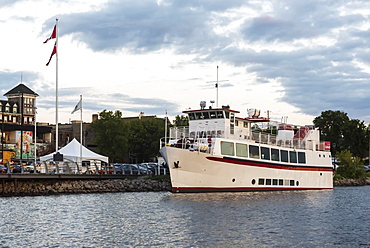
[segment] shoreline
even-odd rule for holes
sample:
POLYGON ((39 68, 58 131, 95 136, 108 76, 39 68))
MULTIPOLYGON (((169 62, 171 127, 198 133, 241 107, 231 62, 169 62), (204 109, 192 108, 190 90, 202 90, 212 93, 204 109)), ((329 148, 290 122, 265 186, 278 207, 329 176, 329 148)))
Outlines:
POLYGON ((355 186, 363 186, 370 185, 370 177, 365 177, 367 178, 359 179, 354 179, 342 178, 333 182, 333 186, 336 187, 355 186))
MULTIPOLYGON (((41 196, 50 195, 73 194, 104 193, 131 192, 153 192, 166 191, 170 192, 172 188, 169 176, 168 178, 155 179, 151 178, 133 178, 97 180, 92 179, 82 180, 51 180, 53 179, 45 180, 27 180, 3 181, 0 185, 0 197, 25 196, 41 196)), ((349 179, 343 178, 333 182, 333 187, 361 186, 370 185, 370 177, 362 179, 349 179)))
POLYGON ((124 178, 126 179, 86 180, 33 180, 3 181, 0 185, 0 197, 23 196, 43 196, 48 195, 71 194, 105 193, 124 192, 148 192, 171 191, 171 186, 170 179, 152 179, 144 178, 130 179, 124 178))

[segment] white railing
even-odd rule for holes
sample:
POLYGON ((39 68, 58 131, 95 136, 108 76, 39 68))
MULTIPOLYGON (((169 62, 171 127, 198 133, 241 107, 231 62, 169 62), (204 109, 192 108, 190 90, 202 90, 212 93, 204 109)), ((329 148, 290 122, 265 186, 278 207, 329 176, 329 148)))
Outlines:
POLYGON ((204 144, 208 138, 222 138, 234 140, 247 140, 256 143, 289 148, 301 149, 308 150, 317 150, 324 151, 324 147, 323 142, 315 142, 311 140, 307 141, 299 139, 287 139, 283 140, 276 137, 278 135, 255 131, 249 132, 243 132, 239 129, 236 129, 232 132, 230 132, 230 128, 223 129, 218 129, 214 127, 211 130, 206 127, 202 127, 198 128, 198 130, 190 132, 188 127, 171 127, 169 137, 167 137, 167 140, 161 139, 160 143, 160 147, 167 145, 174 146, 176 142, 182 139, 185 141, 180 142, 182 148, 188 148, 187 142, 184 140, 203 140, 204 144))

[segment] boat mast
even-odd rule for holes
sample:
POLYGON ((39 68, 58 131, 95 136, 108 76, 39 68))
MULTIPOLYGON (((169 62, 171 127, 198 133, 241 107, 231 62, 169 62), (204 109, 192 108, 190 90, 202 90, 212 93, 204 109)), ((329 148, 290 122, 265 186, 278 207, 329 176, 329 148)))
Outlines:
POLYGON ((217 83, 215 84, 216 90, 216 108, 220 107, 218 105, 218 92, 219 82, 225 82, 229 80, 223 80, 219 81, 218 76, 218 71, 219 67, 217 64, 217 76, 216 81, 210 81, 206 83, 217 83))

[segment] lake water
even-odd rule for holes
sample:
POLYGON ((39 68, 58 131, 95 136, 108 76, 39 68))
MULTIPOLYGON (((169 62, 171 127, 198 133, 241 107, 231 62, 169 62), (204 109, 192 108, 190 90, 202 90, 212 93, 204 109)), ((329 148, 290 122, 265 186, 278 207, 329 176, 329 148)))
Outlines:
POLYGON ((333 190, 318 191, 236 193, 176 194, 165 192, 92 194, 49 196, 0 198, 1 207, 0 220, 0 247, 351 247, 355 246, 370 247, 370 186, 362 187, 338 187, 333 190))

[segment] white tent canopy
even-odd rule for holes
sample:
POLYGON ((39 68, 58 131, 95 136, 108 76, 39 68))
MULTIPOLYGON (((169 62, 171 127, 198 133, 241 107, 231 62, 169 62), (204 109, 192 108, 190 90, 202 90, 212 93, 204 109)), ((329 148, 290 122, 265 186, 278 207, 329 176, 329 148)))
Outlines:
MULTIPOLYGON (((82 147, 82 157, 81 157, 80 153, 81 145, 76 139, 73 139, 72 141, 58 151, 59 153, 63 155, 63 159, 66 160, 80 163, 83 161, 96 160, 105 161, 103 162, 109 163, 108 158, 109 157, 103 156, 92 151, 83 146, 82 147)), ((53 160, 53 156, 56 152, 49 154, 42 157, 40 157, 40 162, 44 161, 53 160)))

